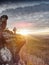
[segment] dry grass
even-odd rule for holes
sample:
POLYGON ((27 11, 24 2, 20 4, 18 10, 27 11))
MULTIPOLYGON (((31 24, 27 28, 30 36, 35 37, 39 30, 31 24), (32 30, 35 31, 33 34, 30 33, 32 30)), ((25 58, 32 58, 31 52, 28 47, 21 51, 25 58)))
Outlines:
POLYGON ((28 36, 27 38, 27 42, 22 48, 20 52, 20 57, 22 61, 27 62, 27 65, 49 65, 49 39, 42 37, 38 36, 40 37, 34 36, 36 37, 32 36, 28 36))

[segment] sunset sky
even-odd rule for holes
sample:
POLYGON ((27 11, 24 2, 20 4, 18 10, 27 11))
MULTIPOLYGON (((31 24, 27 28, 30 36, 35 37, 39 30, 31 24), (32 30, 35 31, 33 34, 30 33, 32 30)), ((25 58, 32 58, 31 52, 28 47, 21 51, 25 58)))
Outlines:
POLYGON ((23 29, 24 28, 33 30, 34 29, 42 29, 49 28, 49 1, 45 1, 47 2, 40 0, 41 1, 33 0, 35 1, 30 0, 32 1, 28 0, 24 0, 26 1, 20 0, 18 0, 18 2, 15 0, 17 2, 13 2, 13 0, 10 1, 8 0, 8 2, 5 0, 6 1, 2 1, 4 0, 0 1, 1 5, 0 3, 0 16, 4 14, 7 14, 9 17, 7 26, 9 29, 13 29, 13 27, 16 27, 18 29, 23 29), (3 2, 4 2, 4 3, 3 4, 3 2))

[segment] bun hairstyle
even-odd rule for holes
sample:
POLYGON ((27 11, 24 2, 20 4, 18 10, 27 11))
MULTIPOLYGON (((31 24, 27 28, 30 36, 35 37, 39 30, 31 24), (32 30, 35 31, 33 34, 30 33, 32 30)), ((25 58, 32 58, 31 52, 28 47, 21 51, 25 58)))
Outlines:
POLYGON ((8 19, 8 16, 7 15, 3 15, 2 14, 1 19, 4 18, 8 19))

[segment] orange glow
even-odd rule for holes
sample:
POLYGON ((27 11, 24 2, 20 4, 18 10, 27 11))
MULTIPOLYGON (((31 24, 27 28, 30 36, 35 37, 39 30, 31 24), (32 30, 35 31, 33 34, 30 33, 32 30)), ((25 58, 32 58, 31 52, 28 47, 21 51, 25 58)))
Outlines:
POLYGON ((23 35, 33 34, 31 35, 38 35, 36 34, 40 35, 49 34, 49 29, 45 29, 33 30, 24 29, 20 29, 15 33, 23 35))
POLYGON ((22 29, 16 32, 17 33, 22 35, 26 35, 30 34, 30 31, 25 29, 22 29))

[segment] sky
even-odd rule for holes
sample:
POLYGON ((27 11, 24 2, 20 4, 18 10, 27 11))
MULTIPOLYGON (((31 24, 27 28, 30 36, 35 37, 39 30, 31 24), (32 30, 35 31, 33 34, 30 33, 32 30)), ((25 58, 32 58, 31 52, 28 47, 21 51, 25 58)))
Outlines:
POLYGON ((47 0, 0 0, 0 3, 7 2, 27 2, 30 1, 28 2, 33 1, 49 1, 47 0))
POLYGON ((43 28, 49 28, 49 1, 46 1, 46 2, 45 1, 41 1, 41 0, 40 1, 37 1, 37 0, 32 1, 32 2, 30 0, 28 0, 29 1, 25 0, 25 2, 23 2, 22 0, 17 0, 17 1, 15 0, 14 1, 16 1, 16 2, 12 2, 13 0, 10 1, 9 0, 6 2, 6 0, 2 0, 2 1, 0 1, 1 4, 0 4, 0 16, 4 14, 8 15, 9 18, 8 20, 7 26, 9 29, 12 29, 15 27, 18 29, 22 28, 23 30, 25 28, 33 30, 33 29, 43 29, 43 28), (18 3, 17 1, 19 1, 18 3), (4 1, 4 4, 3 1, 4 1), (26 1, 27 1, 27 2, 26 1), (6 2, 6 3, 5 2, 6 2))

